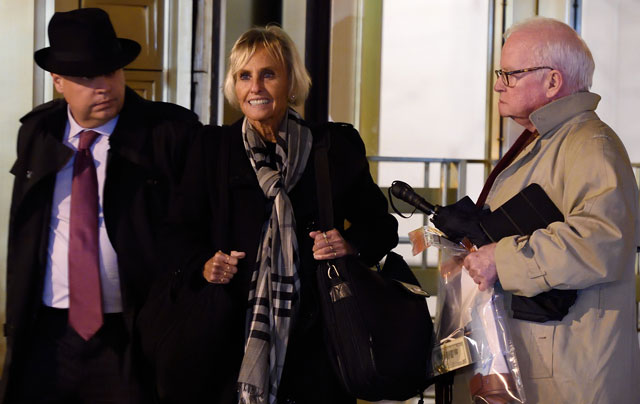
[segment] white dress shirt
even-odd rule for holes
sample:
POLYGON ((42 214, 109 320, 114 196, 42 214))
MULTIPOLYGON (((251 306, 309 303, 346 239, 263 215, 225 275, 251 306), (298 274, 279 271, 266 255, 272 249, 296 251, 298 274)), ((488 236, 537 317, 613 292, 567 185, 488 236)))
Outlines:
MULTIPOLYGON (((69 246, 69 227, 73 166, 75 158, 75 154, 57 174, 52 205, 46 271, 43 296, 43 303, 48 306, 58 308, 69 308, 68 262, 69 246)), ((99 197, 99 223, 100 278, 101 282, 103 313, 114 313, 122 311, 122 303, 119 276, 116 253, 108 237, 103 214, 103 205, 104 185, 106 173, 107 153, 109 149, 109 137, 115 128, 118 117, 101 126, 89 129, 99 133, 98 137, 91 148, 96 167, 99 197)), ((68 108, 68 119, 63 138, 63 144, 76 152, 79 141, 79 134, 88 128, 81 127, 74 119, 68 108)))

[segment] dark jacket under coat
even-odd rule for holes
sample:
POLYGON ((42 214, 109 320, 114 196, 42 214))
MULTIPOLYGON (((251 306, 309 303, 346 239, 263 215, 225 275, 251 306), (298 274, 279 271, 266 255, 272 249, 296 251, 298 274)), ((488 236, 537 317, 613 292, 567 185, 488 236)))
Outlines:
MULTIPOLYGON (((237 402, 236 383, 243 354, 248 290, 263 226, 271 211, 271 204, 265 197, 244 149, 240 121, 229 127, 206 127, 202 136, 194 145, 181 186, 172 206, 171 216, 181 240, 174 243, 179 252, 171 255, 182 258, 174 264, 178 272, 182 273, 192 293, 199 294, 188 310, 183 308, 172 320, 162 321, 162 313, 157 313, 155 332, 148 333, 156 337, 145 349, 153 362, 158 385, 158 396, 163 403, 210 403, 229 404, 237 402), (228 285, 207 284, 202 275, 203 264, 219 250, 246 252, 246 257, 239 262, 237 274, 228 285), (227 168, 220 166, 226 160, 227 168)), ((322 336, 322 325, 316 293, 315 271, 318 264, 312 256, 313 241, 308 235, 311 230, 318 230, 318 221, 314 156, 319 131, 328 126, 330 147, 328 152, 332 189, 335 225, 345 239, 359 251, 361 259, 372 266, 398 243, 397 221, 388 211, 386 199, 371 177, 363 143, 357 131, 348 124, 331 124, 323 127, 313 127, 314 145, 302 177, 288 194, 293 205, 301 265, 299 271, 301 280, 300 311, 291 336, 279 393, 279 403, 355 403, 355 399, 343 390, 331 367, 322 336), (351 223, 345 230, 345 219, 351 223)))
MULTIPOLYGON (((189 140, 200 128, 196 114, 176 105, 145 100, 127 87, 124 105, 115 128, 109 139, 110 147, 108 153, 103 205, 105 222, 109 238, 117 254, 125 324, 131 336, 136 314, 146 297, 151 280, 161 267, 157 252, 162 243, 158 238, 159 227, 166 216, 169 190, 180 176, 189 140)), ((39 106, 21 119, 22 124, 18 136, 17 159, 10 172, 15 176, 10 215, 7 272, 7 294, 5 334, 7 338, 7 352, 0 389, 0 402, 11 402, 7 397, 16 382, 15 377, 24 359, 25 343, 29 340, 42 299, 53 195, 57 173, 75 153, 62 143, 67 117, 67 104, 62 98, 39 106)), ((131 349, 128 349, 126 371, 131 373, 131 349)))

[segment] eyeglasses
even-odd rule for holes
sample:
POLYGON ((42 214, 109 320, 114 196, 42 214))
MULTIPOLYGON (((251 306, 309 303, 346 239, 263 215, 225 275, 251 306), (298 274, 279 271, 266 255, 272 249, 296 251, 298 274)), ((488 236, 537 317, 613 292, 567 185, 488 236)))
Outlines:
POLYGON ((546 66, 538 66, 540 67, 535 67, 516 70, 510 71, 504 71, 501 69, 495 71, 496 76, 498 79, 501 78, 504 85, 508 87, 512 87, 515 86, 517 78, 515 77, 509 77, 515 74, 527 72, 534 71, 542 69, 549 69, 554 70, 554 68, 546 66))

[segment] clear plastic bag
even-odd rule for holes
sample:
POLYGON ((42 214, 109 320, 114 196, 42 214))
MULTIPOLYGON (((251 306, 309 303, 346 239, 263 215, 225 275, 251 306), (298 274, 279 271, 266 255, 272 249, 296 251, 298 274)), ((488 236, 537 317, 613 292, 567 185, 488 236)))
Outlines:
POLYGON ((472 375, 469 384, 469 390, 475 403, 526 403, 525 395, 520 372, 507 322, 503 294, 498 285, 485 291, 480 291, 463 266, 464 257, 476 247, 467 244, 451 242, 438 230, 426 226, 410 233, 415 255, 430 246, 439 248, 441 256, 437 310, 435 328, 437 343, 432 356, 434 377, 460 368, 471 369, 472 375))

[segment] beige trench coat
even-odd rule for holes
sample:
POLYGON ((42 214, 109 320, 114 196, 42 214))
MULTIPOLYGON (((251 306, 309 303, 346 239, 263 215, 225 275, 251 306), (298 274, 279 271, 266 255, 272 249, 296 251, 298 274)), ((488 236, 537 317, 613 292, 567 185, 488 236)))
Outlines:
MULTIPOLYGON (((487 204, 493 211, 530 183, 539 183, 566 218, 564 222, 557 222, 526 237, 507 237, 498 242, 495 253, 499 281, 506 291, 517 295, 533 296, 550 289, 578 289, 577 301, 563 320, 539 323, 510 319, 509 324, 523 378, 528 403, 640 403, 640 351, 636 327, 634 267, 636 247, 639 241, 638 191, 626 150, 614 131, 601 121, 594 111, 600 99, 595 93, 581 92, 555 101, 535 111, 530 117, 540 135, 498 176, 487 198, 487 204)), ((455 402, 465 402, 464 398, 457 394, 455 402)))

